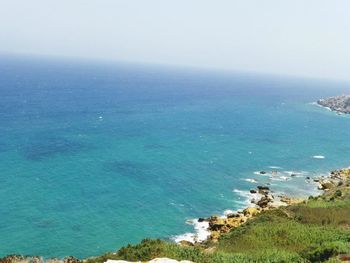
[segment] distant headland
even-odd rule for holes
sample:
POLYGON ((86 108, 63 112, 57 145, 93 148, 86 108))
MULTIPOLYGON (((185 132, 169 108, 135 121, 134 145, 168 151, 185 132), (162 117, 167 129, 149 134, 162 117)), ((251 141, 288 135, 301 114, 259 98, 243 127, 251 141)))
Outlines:
POLYGON ((340 113, 350 114, 350 95, 340 95, 342 96, 337 96, 324 99, 321 99, 317 101, 318 104, 324 107, 326 107, 335 112, 340 113))

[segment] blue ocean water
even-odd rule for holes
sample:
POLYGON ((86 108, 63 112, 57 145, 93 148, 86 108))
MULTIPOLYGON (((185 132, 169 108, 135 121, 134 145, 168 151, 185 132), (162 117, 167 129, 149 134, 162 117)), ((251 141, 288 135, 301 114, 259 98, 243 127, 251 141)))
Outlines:
POLYGON ((305 183, 305 175, 311 175, 350 165, 350 117, 338 115, 312 104, 318 98, 350 92, 350 84, 336 82, 287 78, 271 76, 142 65, 117 64, 85 61, 81 62, 3 56, 0 63, 0 256, 15 253, 59 257, 71 255, 81 258, 116 249, 128 243, 137 242, 146 237, 169 238, 192 230, 192 226, 185 224, 185 220, 222 213, 226 209, 237 209, 243 207, 246 201, 240 190, 249 190, 257 185, 243 179, 255 179, 262 183, 271 179, 253 173, 256 171, 276 169, 269 166, 278 166, 280 171, 302 172, 302 176, 280 181, 270 181, 275 189, 301 195, 309 195, 314 187, 305 183), (314 159, 314 155, 323 155, 325 159, 314 159))

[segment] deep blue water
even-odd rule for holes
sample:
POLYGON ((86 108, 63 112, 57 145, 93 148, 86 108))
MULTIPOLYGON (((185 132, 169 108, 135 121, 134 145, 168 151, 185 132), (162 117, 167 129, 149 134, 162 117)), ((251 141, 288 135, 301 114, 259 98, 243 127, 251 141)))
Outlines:
MULTIPOLYGON (((193 230, 185 220, 243 207, 246 199, 233 189, 248 190, 256 185, 242 179, 253 178, 265 183, 269 178, 256 175, 254 171, 269 170, 268 166, 281 166, 280 171, 303 171, 310 175, 350 165, 350 118, 338 115, 309 103, 322 97, 350 92, 350 84, 336 82, 223 72, 215 72, 157 66, 117 64, 97 62, 78 62, 37 58, 1 57, 0 65, 0 256, 13 253, 40 255, 47 257, 73 255, 79 257, 90 256, 118 248, 130 242, 137 242, 146 237, 167 238, 193 230), (326 159, 313 159, 313 155, 323 155, 326 159)), ((283 182, 271 181, 275 189, 307 196, 314 186, 307 185, 302 176, 283 182)))

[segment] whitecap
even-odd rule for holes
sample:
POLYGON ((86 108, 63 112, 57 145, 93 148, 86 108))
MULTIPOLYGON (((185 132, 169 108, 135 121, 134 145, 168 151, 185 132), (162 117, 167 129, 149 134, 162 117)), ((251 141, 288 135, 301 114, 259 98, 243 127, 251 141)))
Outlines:
POLYGON ((280 176, 279 178, 283 180, 289 180, 290 178, 286 176, 280 176))
POLYGON ((321 155, 315 155, 313 156, 312 157, 312 158, 317 159, 325 159, 325 156, 321 155))
POLYGON ((273 169, 282 169, 282 167, 276 166, 268 166, 268 168, 273 169))
POLYGON ((285 179, 281 179, 280 177, 272 177, 271 175, 270 180, 277 181, 285 181, 285 179))

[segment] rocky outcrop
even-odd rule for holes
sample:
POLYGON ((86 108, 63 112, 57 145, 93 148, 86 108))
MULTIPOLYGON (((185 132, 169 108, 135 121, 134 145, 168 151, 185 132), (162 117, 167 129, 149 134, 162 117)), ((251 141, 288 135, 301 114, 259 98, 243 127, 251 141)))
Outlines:
POLYGON ((227 233, 232 229, 238 227, 257 215, 262 212, 270 209, 274 209, 282 205, 287 205, 298 201, 291 198, 284 196, 281 199, 280 196, 276 199, 270 192, 269 187, 265 186, 257 186, 256 190, 251 188, 250 193, 255 194, 256 199, 252 199, 251 202, 254 206, 246 208, 242 211, 230 213, 225 216, 211 216, 210 218, 202 219, 209 223, 210 239, 214 241, 217 241, 221 234, 227 233))
POLYGON ((334 181, 328 180, 321 180, 323 181, 319 182, 319 186, 318 189, 321 190, 326 190, 326 191, 333 188, 335 186, 333 182, 334 181))
POLYGON ((332 97, 325 99, 321 99, 317 101, 318 104, 324 107, 326 107, 332 110, 333 111, 340 113, 345 113, 350 114, 350 95, 344 95, 340 96, 332 97))

